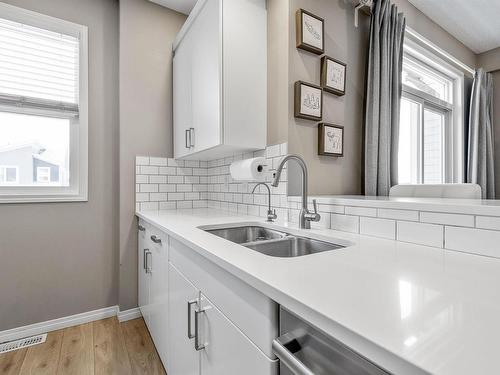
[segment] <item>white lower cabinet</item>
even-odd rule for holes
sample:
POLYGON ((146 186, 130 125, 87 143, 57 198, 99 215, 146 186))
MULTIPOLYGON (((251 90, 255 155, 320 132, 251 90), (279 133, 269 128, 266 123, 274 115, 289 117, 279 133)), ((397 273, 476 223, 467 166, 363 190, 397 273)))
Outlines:
POLYGON ((199 296, 199 291, 171 264, 169 264, 169 333, 170 347, 171 349, 167 366, 167 371, 169 375, 200 375, 200 365, 199 354, 194 348, 194 336, 193 334, 194 326, 192 326, 194 312, 197 307, 199 296))
POLYGON ((278 375, 278 360, 269 352, 267 343, 277 337, 278 327, 276 316, 277 305, 271 300, 200 255, 196 251, 165 234, 148 223, 139 220, 138 260, 139 264, 139 306, 161 359, 169 375, 278 375), (246 321, 255 321, 251 325, 246 321))
POLYGON ((201 359, 201 374, 206 375, 230 375, 234 374, 243 375, 249 375, 264 374, 269 375, 278 373, 278 365, 276 360, 271 360, 242 333, 218 308, 214 306, 206 296, 201 295, 201 308, 199 313, 198 311, 200 326, 197 333, 201 336, 199 340, 205 347, 200 351, 201 359))
POLYGON ((168 351, 168 237, 162 233, 153 230, 150 239, 151 256, 150 271, 150 283, 149 322, 150 320, 149 329, 158 353, 163 363, 167 363, 168 351))
POLYGON ((203 294, 170 262, 169 267, 169 286, 170 326, 169 335, 171 351, 170 363, 167 370, 170 375, 257 375, 272 375, 277 374, 277 361, 269 358, 256 346, 203 294))
POLYGON ((147 269, 146 262, 150 259, 147 236, 148 234, 148 226, 143 221, 139 221, 138 232, 138 304, 144 320, 149 327, 149 314, 148 307, 150 296, 150 274, 147 269))

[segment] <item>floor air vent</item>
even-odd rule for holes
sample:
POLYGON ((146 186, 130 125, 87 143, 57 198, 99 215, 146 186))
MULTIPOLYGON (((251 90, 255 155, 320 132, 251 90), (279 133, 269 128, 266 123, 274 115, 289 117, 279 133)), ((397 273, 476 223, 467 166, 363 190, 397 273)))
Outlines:
POLYGON ((43 343, 46 341, 47 334, 38 335, 13 341, 0 344, 0 354, 5 353, 27 347, 32 346, 43 343))

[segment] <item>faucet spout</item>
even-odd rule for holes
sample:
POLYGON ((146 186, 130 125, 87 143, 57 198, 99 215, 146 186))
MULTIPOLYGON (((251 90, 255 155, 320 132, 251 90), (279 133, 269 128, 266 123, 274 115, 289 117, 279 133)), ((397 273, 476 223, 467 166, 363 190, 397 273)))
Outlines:
POLYGON ((288 161, 292 160, 296 162, 301 169, 302 173, 302 206, 299 217, 299 225, 301 229, 310 229, 310 221, 316 221, 316 222, 320 220, 320 216, 317 212, 317 206, 314 199, 314 206, 315 212, 311 213, 308 209, 308 205, 307 201, 308 195, 308 177, 307 166, 303 158, 297 155, 293 154, 288 154, 282 158, 277 168, 272 185, 272 186, 277 187, 280 181, 282 172, 285 165, 288 161))

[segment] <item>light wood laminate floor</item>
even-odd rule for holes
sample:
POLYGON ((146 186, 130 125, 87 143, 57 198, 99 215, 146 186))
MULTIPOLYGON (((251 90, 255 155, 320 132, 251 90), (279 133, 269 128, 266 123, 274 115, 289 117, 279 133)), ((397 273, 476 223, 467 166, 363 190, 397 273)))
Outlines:
POLYGON ((121 323, 114 317, 48 333, 45 343, 0 355, 0 375, 119 375, 166 374, 144 322, 142 318, 121 323))

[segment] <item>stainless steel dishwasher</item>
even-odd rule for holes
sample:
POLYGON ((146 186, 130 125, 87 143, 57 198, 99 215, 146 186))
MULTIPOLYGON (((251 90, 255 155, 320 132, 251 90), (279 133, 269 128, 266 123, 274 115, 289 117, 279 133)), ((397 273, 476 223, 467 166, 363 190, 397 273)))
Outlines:
POLYGON ((273 351, 280 360, 280 375, 385 375, 390 374, 348 348, 336 340, 323 334, 282 307, 280 307, 280 337, 273 341, 273 351))

